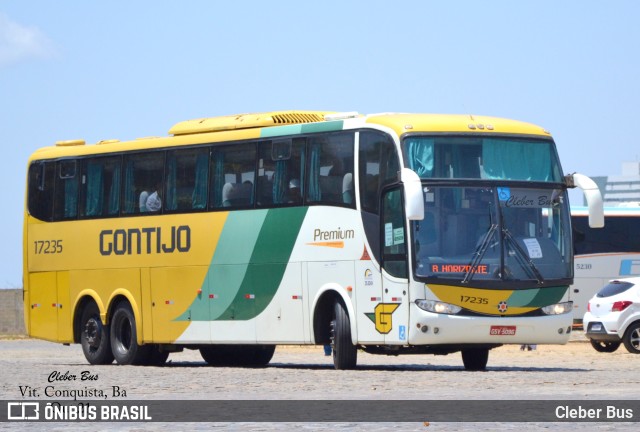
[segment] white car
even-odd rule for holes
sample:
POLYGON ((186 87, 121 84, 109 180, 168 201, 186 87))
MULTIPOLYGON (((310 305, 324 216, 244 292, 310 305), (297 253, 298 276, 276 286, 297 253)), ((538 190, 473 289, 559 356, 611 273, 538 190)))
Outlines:
POLYGON ((586 336, 597 351, 602 352, 614 352, 622 342, 629 353, 640 354, 640 277, 635 277, 609 281, 588 303, 588 311, 584 314, 583 325, 586 336))

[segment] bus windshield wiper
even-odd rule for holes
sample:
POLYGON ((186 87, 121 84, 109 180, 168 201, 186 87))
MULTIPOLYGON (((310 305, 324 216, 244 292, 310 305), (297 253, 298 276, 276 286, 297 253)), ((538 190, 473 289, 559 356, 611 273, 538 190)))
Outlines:
POLYGON ((522 267, 525 271, 528 269, 530 275, 533 275, 539 285, 544 282, 544 278, 528 255, 524 250, 517 242, 517 241, 508 230, 509 229, 503 228, 503 234, 506 241, 511 245, 512 249, 516 252, 516 256, 522 267))
POLYGON ((492 224, 487 231, 483 237, 479 245, 474 253, 474 256, 467 269, 463 278, 462 283, 469 283, 472 279, 478 264, 480 263, 491 243, 492 238, 498 227, 498 224, 492 224))

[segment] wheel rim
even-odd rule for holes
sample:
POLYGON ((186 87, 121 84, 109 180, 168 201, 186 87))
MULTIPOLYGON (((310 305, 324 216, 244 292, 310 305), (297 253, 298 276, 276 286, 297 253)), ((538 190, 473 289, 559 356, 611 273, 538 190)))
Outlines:
POLYGON ((635 349, 640 351, 640 328, 635 328, 632 332, 630 336, 630 343, 633 347, 635 349))
POLYGON ((86 323, 85 328, 85 338, 87 342, 89 347, 93 350, 98 349, 101 343, 102 337, 102 329, 95 317, 91 317, 86 323))

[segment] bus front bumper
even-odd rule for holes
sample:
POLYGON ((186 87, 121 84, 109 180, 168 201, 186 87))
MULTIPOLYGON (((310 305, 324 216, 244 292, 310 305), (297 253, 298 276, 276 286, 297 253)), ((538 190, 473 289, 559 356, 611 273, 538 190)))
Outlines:
POLYGON ((425 311, 412 304, 410 314, 409 345, 467 344, 566 344, 570 337, 573 319, 571 313, 532 317, 514 316, 516 317, 504 316, 487 317, 479 316, 465 316, 442 314, 425 311))

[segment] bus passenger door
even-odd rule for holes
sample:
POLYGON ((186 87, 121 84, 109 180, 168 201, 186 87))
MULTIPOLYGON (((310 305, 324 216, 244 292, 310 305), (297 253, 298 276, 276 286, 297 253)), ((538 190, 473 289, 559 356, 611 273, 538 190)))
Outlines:
POLYGON ((404 207, 402 197, 402 188, 387 190, 383 195, 381 210, 382 232, 382 303, 376 306, 376 327, 384 336, 385 344, 406 344, 408 335, 407 327, 409 316, 408 293, 408 267, 404 207))

